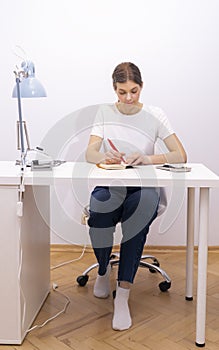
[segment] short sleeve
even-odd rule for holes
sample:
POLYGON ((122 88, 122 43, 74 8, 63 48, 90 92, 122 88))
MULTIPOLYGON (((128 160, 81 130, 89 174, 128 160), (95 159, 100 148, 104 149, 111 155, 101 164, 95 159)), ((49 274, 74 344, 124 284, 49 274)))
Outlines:
POLYGON ((174 130, 173 130, 169 121, 165 113, 162 109, 158 107, 151 106, 149 107, 152 113, 157 119, 158 122, 157 137, 163 140, 167 137, 174 133, 174 130))
POLYGON ((100 107, 97 112, 96 117, 95 116, 93 127, 92 127, 90 135, 93 135, 98 136, 103 139, 104 137, 104 121, 102 108, 100 107))

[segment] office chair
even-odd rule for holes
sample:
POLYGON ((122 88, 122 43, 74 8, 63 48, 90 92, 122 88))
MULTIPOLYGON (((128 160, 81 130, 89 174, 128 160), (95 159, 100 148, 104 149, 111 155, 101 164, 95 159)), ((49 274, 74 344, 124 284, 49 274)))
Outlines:
MULTIPOLYGON (((139 265, 139 267, 145 268, 149 270, 152 274, 157 272, 162 276, 164 280, 158 284, 161 292, 166 292, 171 286, 171 280, 167 273, 162 269, 160 268, 160 264, 158 260, 155 256, 149 255, 142 255, 139 265), (150 261, 145 261, 148 260, 150 261)), ((82 274, 83 275, 78 276, 76 280, 79 285, 83 287, 87 284, 89 277, 89 272, 96 268, 98 268, 99 264, 95 263, 87 268, 82 274)), ((111 268, 115 265, 119 265, 119 253, 113 252, 110 258, 110 262, 111 268)), ((86 206, 83 211, 81 221, 82 225, 86 225, 89 217, 89 206, 86 206)), ((115 290, 112 295, 115 296, 115 290)))

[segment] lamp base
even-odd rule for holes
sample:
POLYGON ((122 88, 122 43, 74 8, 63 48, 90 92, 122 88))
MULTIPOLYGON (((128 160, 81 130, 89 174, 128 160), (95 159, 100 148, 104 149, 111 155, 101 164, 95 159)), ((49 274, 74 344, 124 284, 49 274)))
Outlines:
POLYGON ((53 167, 53 161, 33 160, 31 163, 31 171, 51 171, 53 167))

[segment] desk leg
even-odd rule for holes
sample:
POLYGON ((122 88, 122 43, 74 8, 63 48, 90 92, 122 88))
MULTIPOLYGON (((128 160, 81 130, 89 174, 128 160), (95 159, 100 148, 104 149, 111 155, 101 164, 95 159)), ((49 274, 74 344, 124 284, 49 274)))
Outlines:
POLYGON ((195 189, 193 188, 188 188, 187 209, 187 241, 186 262, 186 295, 185 299, 191 301, 189 300, 193 300, 193 273, 194 251, 194 220, 195 198, 195 189))
POLYGON ((205 333, 206 311, 206 302, 207 280, 207 269, 208 247, 208 232, 209 210, 209 188, 200 188, 200 196, 199 203, 200 207, 199 220, 199 232, 198 255, 198 270, 197 293, 197 298, 196 321, 196 345, 200 347, 205 346, 205 333))

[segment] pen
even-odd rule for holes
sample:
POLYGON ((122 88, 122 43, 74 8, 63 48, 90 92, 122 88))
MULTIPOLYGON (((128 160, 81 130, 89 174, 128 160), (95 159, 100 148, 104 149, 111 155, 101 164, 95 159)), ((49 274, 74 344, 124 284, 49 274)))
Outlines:
MULTIPOLYGON (((120 153, 119 151, 110 139, 107 139, 112 149, 120 153)), ((121 160, 125 163, 126 163, 125 159, 121 156, 121 160)))

